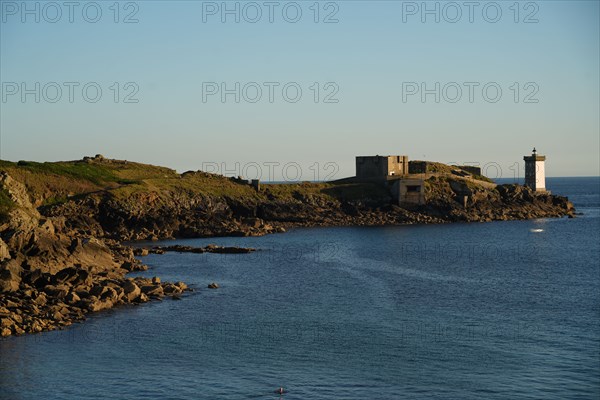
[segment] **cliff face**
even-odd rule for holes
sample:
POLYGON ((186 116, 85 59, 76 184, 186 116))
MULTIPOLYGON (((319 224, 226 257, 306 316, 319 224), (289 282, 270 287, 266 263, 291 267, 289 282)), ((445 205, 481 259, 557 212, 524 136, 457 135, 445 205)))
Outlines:
POLYGON ((199 172, 180 175, 170 169, 96 157, 69 163, 0 163, 0 336, 60 328, 83 318, 88 313, 121 304, 146 302, 152 297, 177 296, 187 289, 184 283, 161 283, 159 279, 127 278, 126 272, 145 268, 134 258, 132 249, 119 244, 124 240, 268 234, 299 226, 370 225, 506 220, 573 215, 573 205, 564 197, 535 193, 527 188, 515 185, 498 186, 470 177, 436 174, 427 178, 425 186, 426 206, 404 207, 395 206, 387 189, 375 184, 357 184, 309 183, 282 185, 262 185, 260 192, 240 181, 199 172))
POLYGON ((145 302, 154 297, 179 295, 187 288, 183 283, 166 284, 142 278, 131 279, 124 276, 128 272, 145 268, 134 259, 132 249, 122 246, 116 241, 74 231, 68 228, 65 217, 48 217, 41 214, 33 206, 25 185, 17 181, 5 172, 0 172, 0 188, 12 204, 0 227, 0 337, 61 328, 83 319, 87 313, 106 309, 120 304, 145 302))

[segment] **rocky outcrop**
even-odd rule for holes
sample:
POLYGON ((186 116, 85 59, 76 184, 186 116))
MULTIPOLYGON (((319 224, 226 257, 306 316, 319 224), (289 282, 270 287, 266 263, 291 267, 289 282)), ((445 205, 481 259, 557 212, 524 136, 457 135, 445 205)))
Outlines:
POLYGON ((166 252, 193 253, 209 253, 232 254, 240 254, 253 252, 257 249, 234 246, 230 247, 214 245, 215 244, 210 244, 204 247, 196 247, 179 245, 167 246, 156 246, 151 249, 141 248, 137 248, 134 253, 141 256, 147 255, 151 252, 157 254, 162 254, 166 252))
POLYGON ((88 313, 104 310, 123 304, 138 304, 148 301, 152 298, 177 297, 189 288, 183 283, 162 283, 160 279, 126 278, 128 272, 145 269, 134 257, 133 250, 113 240, 97 237, 68 227, 64 217, 43 217, 33 206, 23 185, 6 174, 1 174, 0 179, 0 188, 8 192, 16 206, 11 210, 8 222, 0 226, 0 337, 58 329, 84 319, 88 313))
POLYGON ((530 188, 514 184, 510 185, 499 185, 492 189, 486 188, 471 184, 467 181, 459 181, 436 177, 428 181, 428 204, 421 210, 429 215, 442 219, 448 222, 460 221, 469 222, 486 222, 502 220, 515 220, 569 216, 574 216, 575 209, 566 197, 552 195, 546 192, 534 192, 530 188), (466 197, 466 204, 462 203, 466 197))
POLYGON ((0 293, 7 293, 16 292, 19 288, 21 281, 21 275, 23 270, 17 260, 12 259, 7 261, 0 264, 0 293))
POLYGON ((186 285, 180 282, 173 284, 140 277, 128 279, 118 272, 101 275, 92 274, 88 270, 79 268, 67 268, 56 274, 42 273, 25 273, 18 285, 0 296, 0 335, 5 336, 59 329, 84 319, 88 313, 102 311, 119 305, 144 303, 153 298, 160 299, 166 296, 170 297, 179 296, 188 289, 186 285))

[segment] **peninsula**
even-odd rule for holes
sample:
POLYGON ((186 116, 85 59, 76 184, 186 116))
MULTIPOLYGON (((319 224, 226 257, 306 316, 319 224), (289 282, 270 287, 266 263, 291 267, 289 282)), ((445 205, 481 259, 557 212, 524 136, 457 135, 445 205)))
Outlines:
POLYGON ((472 168, 404 159, 398 156, 357 160, 357 176, 333 182, 313 183, 268 184, 195 171, 180 174, 168 168, 96 156, 68 162, 0 162, 0 337, 58 329, 84 319, 86 314, 129 303, 135 304, 166 297, 177 299, 188 289, 186 283, 163 283, 159 278, 129 278, 127 272, 146 269, 125 241, 224 236, 251 236, 282 232, 293 227, 468 222, 475 222, 573 216, 574 208, 567 198, 551 194, 547 191, 520 185, 497 185, 472 168))

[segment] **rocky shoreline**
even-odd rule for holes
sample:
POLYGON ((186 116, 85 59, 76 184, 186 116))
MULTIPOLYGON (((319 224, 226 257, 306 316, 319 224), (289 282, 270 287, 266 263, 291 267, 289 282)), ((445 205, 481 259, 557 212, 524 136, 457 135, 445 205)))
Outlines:
POLYGON ((165 298, 180 299, 182 293, 190 289, 183 282, 171 283, 161 283, 159 278, 127 278, 117 273, 104 276, 91 274, 85 269, 67 268, 54 275, 38 273, 27 273, 22 279, 17 290, 11 290, 0 296, 0 333, 2 337, 60 329, 85 319, 87 314, 126 304, 140 304, 155 299, 165 298))
POLYGON ((120 244, 116 241, 85 235, 66 229, 61 218, 45 218, 32 205, 27 195, 25 186, 4 174, 0 181, 18 207, 12 210, 8 221, 0 225, 0 337, 60 329, 85 319, 88 314, 126 304, 141 304, 151 300, 165 298, 178 299, 189 289, 184 282, 169 283, 161 281, 158 277, 150 278, 139 277, 129 278, 125 274, 135 271, 143 271, 148 269, 135 258, 132 248, 120 244))
MULTIPOLYGON (((139 304, 155 299, 178 299, 189 289, 184 282, 163 282, 158 278, 127 277, 127 273, 148 269, 135 258, 152 253, 161 254, 169 251, 199 253, 249 253, 257 249, 211 245, 198 248, 177 245, 135 248, 121 244, 127 241, 226 236, 255 236, 282 232, 295 227, 334 226, 360 226, 487 221, 574 216, 575 210, 567 198, 546 193, 537 193, 518 185, 503 185, 491 188, 454 177, 433 177, 426 182, 427 205, 407 207, 393 205, 390 196, 375 186, 363 185, 337 186, 329 184, 266 185, 259 192, 234 180, 202 173, 175 174, 164 168, 102 160, 96 161, 103 169, 117 165, 116 172, 135 167, 138 174, 157 168, 161 178, 136 181, 107 180, 100 185, 93 179, 72 178, 73 173, 40 172, 15 165, 0 171, 0 212, 4 206, 8 210, 0 216, 0 333, 2 337, 59 329, 84 319, 90 313, 128 304, 139 304), (70 191, 74 186, 80 189, 75 195, 70 191), (468 195, 468 204, 458 200, 468 195)), ((218 284, 211 283, 208 288, 218 288, 218 284)), ((93 162, 87 159, 86 168, 93 162)))

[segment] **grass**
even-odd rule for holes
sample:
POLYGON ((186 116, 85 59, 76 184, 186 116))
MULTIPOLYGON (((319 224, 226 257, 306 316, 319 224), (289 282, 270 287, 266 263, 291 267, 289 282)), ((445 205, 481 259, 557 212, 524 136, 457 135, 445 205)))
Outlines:
POLYGON ((0 223, 6 222, 8 219, 8 213, 16 206, 10 197, 10 196, 6 190, 0 187, 0 223))
POLYGON ((42 163, 26 161, 18 161, 17 166, 32 173, 51 174, 72 177, 70 178, 85 180, 98 185, 108 182, 119 182, 119 177, 113 171, 101 165, 90 164, 83 162, 64 162, 50 163, 48 162, 42 163))
POLYGON ((37 205, 51 205, 65 202, 69 197, 118 188, 123 186, 138 185, 141 190, 145 187, 144 180, 149 179, 166 179, 179 180, 179 176, 173 169, 117 160, 95 159, 60 162, 44 162, 20 161, 16 163, 0 160, 0 171, 7 171, 11 176, 25 185, 29 194, 37 205))
POLYGON ((482 175, 472 174, 472 176, 474 179, 490 183, 494 183, 495 182, 491 179, 487 177, 482 175))
POLYGON ((50 197, 44 200, 43 204, 41 205, 46 206, 51 206, 65 203, 69 200, 67 196, 57 196, 55 197, 50 197))
MULTIPOLYGON (((108 193, 117 200, 126 203, 141 201, 151 201, 158 204, 163 204, 174 199, 189 199, 199 196, 208 196, 218 198, 228 198, 254 204, 271 199, 285 201, 302 201, 309 198, 326 200, 357 201, 375 201, 385 202, 390 196, 388 190, 379 185, 371 183, 318 183, 306 182, 290 184, 262 184, 262 190, 258 192, 248 184, 218 175, 201 172, 180 174, 168 168, 125 161, 104 159, 89 159, 64 162, 40 162, 21 161, 17 163, 0 160, 0 171, 7 171, 12 177, 25 185, 35 206, 50 206, 64 203, 75 198, 80 198, 97 193, 108 193)), ((453 167, 439 163, 428 163, 428 169, 450 176, 453 167)), ((0 209, 5 215, 13 205, 7 193, 0 193, 0 209)), ((473 177, 483 181, 490 181, 484 177, 473 177)))

